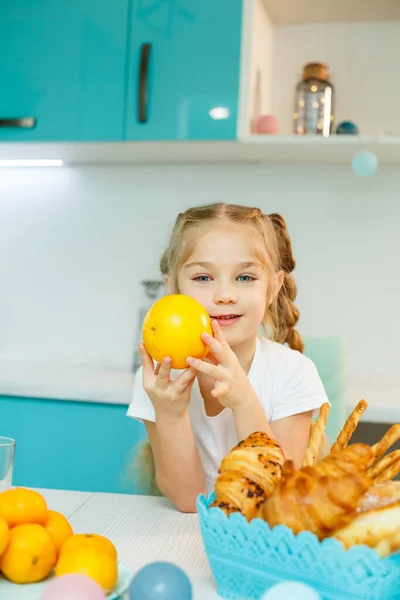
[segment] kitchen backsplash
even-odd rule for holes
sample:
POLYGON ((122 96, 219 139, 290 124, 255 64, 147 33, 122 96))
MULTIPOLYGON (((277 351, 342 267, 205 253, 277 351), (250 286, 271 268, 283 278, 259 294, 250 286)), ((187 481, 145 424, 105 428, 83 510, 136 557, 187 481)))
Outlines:
POLYGON ((398 376, 398 338, 397 303, 400 296, 399 259, 400 200, 400 173, 387 169, 370 178, 357 178, 348 167, 301 168, 240 165, 198 166, 107 166, 53 169, 2 170, 0 181, 0 272, 2 284, 0 299, 0 358, 102 365, 126 370, 132 363, 137 315, 142 297, 141 279, 158 277, 158 259, 167 241, 167 234, 178 212, 193 204, 223 201, 256 205, 268 212, 280 212, 287 221, 297 261, 298 302, 301 312, 300 330, 311 335, 342 335, 348 343, 350 373, 398 376))

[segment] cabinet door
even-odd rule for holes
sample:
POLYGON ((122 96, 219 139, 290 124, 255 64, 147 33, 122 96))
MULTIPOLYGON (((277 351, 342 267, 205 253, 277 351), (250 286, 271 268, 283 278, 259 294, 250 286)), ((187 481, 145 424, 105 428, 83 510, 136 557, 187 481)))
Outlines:
POLYGON ((42 0, 34 2, 30 0, 0 0, 0 141, 72 141, 121 140, 123 136, 124 82, 128 10, 128 0, 42 0))
POLYGON ((13 485, 18 486, 37 487, 84 491, 118 493, 122 492, 142 493, 137 480, 128 469, 133 457, 132 450, 138 448, 137 444, 147 436, 144 425, 126 416, 127 406, 28 398, 0 397, 0 419, 1 435, 14 438, 16 445, 13 485))
POLYGON ((178 140, 231 139, 236 138, 236 128, 239 88, 240 55, 242 12, 242 0, 133 0, 131 23, 131 51, 129 73, 127 119, 127 140, 178 140))

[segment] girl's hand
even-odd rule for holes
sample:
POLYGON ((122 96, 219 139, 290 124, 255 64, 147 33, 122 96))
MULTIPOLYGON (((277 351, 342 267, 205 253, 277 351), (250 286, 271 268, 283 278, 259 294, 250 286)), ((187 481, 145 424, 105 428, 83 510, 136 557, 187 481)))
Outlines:
POLYGON ((170 357, 165 357, 159 365, 155 368, 152 359, 146 350, 143 344, 139 344, 139 349, 142 360, 142 369, 143 387, 150 399, 155 409, 156 415, 162 413, 169 417, 180 417, 186 413, 190 402, 191 391, 197 372, 194 368, 190 367, 178 376, 175 381, 171 380, 170 376, 172 361, 170 357))
POLYGON ((213 337, 206 333, 202 335, 202 339, 207 345, 211 353, 210 357, 215 364, 191 357, 187 357, 188 364, 199 372, 212 377, 215 379, 215 386, 211 393, 213 397, 217 398, 224 407, 235 409, 251 403, 258 402, 255 392, 237 357, 228 344, 217 322, 213 320, 212 324, 214 335, 213 337))

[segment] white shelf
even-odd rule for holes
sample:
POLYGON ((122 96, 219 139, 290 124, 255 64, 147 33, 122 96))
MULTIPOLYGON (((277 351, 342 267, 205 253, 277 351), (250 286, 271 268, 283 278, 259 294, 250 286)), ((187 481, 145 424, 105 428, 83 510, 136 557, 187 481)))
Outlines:
POLYGON ((262 0, 265 7, 272 21, 277 24, 292 24, 326 22, 352 22, 391 21, 400 20, 400 3, 395 0, 283 0, 262 0))
POLYGON ((63 160, 66 165, 103 164, 176 164, 195 163, 240 162, 245 158, 239 143, 235 141, 223 142, 195 142, 177 141, 175 142, 138 142, 104 143, 62 143, 0 144, 0 159, 40 159, 59 158, 63 160))
POLYGON ((61 158, 66 166, 97 164, 101 165, 124 164, 144 165, 149 164, 227 164, 233 163, 299 165, 350 165, 351 159, 358 151, 368 149, 376 154, 381 165, 400 166, 400 137, 388 136, 333 136, 327 139, 318 136, 284 136, 250 135, 239 141, 215 142, 162 142, 61 144, 0 144, 0 159, 38 159, 61 158))
POLYGON ((368 150, 377 155, 381 165, 400 165, 400 137, 392 136, 341 136, 334 135, 326 139, 321 136, 307 136, 285 135, 270 136, 264 135, 249 135, 242 139, 242 145, 248 157, 252 157, 255 162, 262 162, 274 164, 319 164, 332 165, 349 164, 356 153, 362 150, 368 150))

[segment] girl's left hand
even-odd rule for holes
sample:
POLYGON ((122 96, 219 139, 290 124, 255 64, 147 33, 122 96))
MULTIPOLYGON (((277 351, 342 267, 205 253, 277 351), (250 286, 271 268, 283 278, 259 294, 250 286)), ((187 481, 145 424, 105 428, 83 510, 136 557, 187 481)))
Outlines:
POLYGON ((238 359, 226 341, 219 325, 216 321, 212 321, 212 326, 215 338, 206 333, 202 334, 202 338, 210 350, 213 359, 215 359, 215 364, 191 357, 187 357, 187 363, 198 371, 215 379, 215 387, 211 392, 212 396, 219 400, 223 407, 234 409, 255 401, 256 395, 252 386, 238 359))

